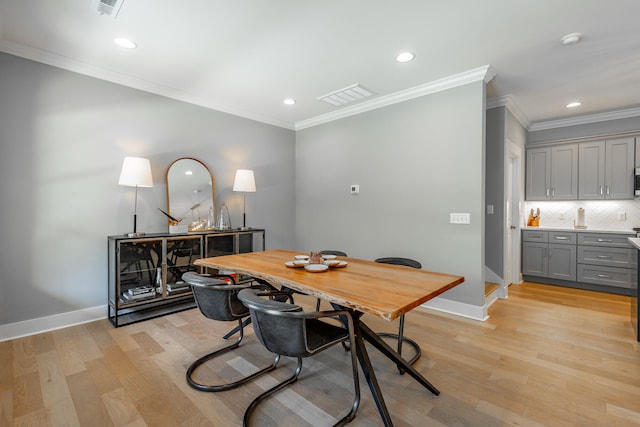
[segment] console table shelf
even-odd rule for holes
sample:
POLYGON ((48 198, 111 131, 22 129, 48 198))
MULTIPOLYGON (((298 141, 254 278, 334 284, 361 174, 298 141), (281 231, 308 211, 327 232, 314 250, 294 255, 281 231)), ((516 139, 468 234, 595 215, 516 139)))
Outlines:
MULTIPOLYGON (((265 250, 265 229, 249 229, 247 230, 217 231, 177 234, 148 234, 140 237, 108 236, 108 317, 112 324, 116 327, 196 307, 190 288, 181 280, 182 274, 188 271, 203 272, 203 268, 194 265, 194 261, 201 258, 250 252, 257 250, 265 250)), ((240 281, 251 279, 243 276, 240 281)))

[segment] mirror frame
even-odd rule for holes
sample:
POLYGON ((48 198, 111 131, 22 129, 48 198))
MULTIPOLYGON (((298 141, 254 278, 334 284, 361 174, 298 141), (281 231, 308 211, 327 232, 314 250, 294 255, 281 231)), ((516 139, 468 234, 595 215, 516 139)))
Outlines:
MULTIPOLYGON (((192 221, 187 217, 190 212, 187 208, 186 212, 176 212, 172 212, 171 206, 170 173, 172 168, 179 162, 188 160, 195 162, 205 170, 208 174, 210 179, 211 194, 210 195, 210 204, 208 203, 209 199, 209 196, 202 199, 203 202, 207 202, 206 206, 202 205, 202 202, 196 201, 193 206, 197 203, 201 203, 199 214, 200 218, 208 219, 209 208, 215 206, 214 193, 214 177, 210 170, 204 162, 192 157, 181 157, 172 162, 167 169, 165 178, 166 182, 167 208, 167 212, 176 219, 180 219, 181 215, 186 221, 179 224, 186 225, 192 221)), ((171 219, 168 218, 169 225, 173 225, 171 219)), ((176 196, 174 191, 174 201, 176 196)), ((197 187, 194 191, 198 191, 197 187)))

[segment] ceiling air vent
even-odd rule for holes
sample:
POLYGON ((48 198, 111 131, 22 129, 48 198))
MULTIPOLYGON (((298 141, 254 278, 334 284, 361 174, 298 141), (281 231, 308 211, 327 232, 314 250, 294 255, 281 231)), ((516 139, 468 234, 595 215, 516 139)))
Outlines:
POLYGON ((374 94, 374 93, 357 84, 355 84, 319 97, 317 99, 328 103, 335 106, 340 106, 366 98, 374 94))
POLYGON ((107 15, 116 18, 125 0, 97 0, 97 8, 98 12, 102 15, 107 15))

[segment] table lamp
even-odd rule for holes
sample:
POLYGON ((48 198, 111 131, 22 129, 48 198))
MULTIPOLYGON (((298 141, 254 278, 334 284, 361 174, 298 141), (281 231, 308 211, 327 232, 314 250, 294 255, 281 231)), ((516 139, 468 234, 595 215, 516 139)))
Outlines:
POLYGON ((246 212, 245 208, 246 204, 246 192, 255 192, 256 190, 254 175, 253 170, 239 169, 236 172, 233 188, 233 191, 243 192, 243 225, 242 230, 249 229, 246 226, 246 212))
POLYGON ((146 233, 137 232, 137 207, 138 187, 152 187, 153 183, 150 164, 150 160, 136 157, 125 157, 122 168, 118 184, 125 186, 131 186, 135 187, 134 211, 133 222, 133 233, 126 233, 126 237, 137 237, 142 236, 146 233))

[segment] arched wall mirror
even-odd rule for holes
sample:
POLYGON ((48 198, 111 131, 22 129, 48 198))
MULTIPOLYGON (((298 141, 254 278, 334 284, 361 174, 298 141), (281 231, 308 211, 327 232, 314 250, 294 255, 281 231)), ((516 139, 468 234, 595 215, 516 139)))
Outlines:
MULTIPOLYGON (((209 227, 208 221, 209 209, 214 206, 214 181, 213 176, 207 166, 199 160, 192 158, 179 158, 172 163, 167 170, 166 180, 168 211, 169 215, 179 221, 179 225, 187 225, 189 230, 203 230, 209 227)), ((169 219, 170 225, 177 225, 169 219)))

